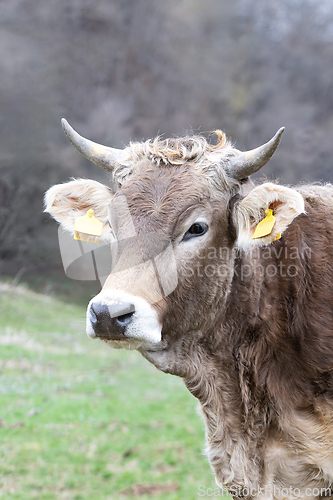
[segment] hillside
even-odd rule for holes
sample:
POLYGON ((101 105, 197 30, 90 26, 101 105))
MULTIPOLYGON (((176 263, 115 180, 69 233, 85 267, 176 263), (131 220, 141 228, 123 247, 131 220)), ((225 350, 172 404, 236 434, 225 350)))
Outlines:
POLYGON ((183 498, 195 498, 200 485, 216 487, 208 465, 202 454, 204 443, 203 423, 196 413, 196 400, 186 391, 180 379, 160 373, 136 352, 113 350, 101 342, 89 340, 84 333, 85 313, 84 308, 63 303, 53 298, 34 293, 22 287, 13 288, 6 284, 0 284, 0 499, 79 500, 129 498, 176 500, 183 498))

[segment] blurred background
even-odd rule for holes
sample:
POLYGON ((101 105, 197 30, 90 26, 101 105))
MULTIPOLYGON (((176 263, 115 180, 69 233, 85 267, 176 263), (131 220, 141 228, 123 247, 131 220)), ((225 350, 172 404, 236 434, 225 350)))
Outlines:
POLYGON ((42 212, 43 193, 52 184, 66 181, 72 176, 108 181, 107 174, 85 160, 67 141, 60 126, 60 117, 66 117, 73 127, 86 137, 106 145, 122 147, 132 140, 148 139, 157 135, 178 136, 188 131, 206 133, 221 127, 240 149, 256 147, 269 139, 281 125, 287 127, 281 146, 263 174, 286 183, 332 180, 333 127, 333 6, 331 0, 281 0, 275 3, 264 0, 168 0, 161 2, 147 0, 0 0, 0 273, 57 289, 57 281, 63 275, 57 239, 56 223, 42 212))

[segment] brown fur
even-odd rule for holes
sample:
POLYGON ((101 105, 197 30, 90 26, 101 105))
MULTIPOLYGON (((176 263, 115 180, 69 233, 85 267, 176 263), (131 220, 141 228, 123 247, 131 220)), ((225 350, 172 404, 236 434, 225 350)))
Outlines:
MULTIPOLYGON (((292 495, 269 493, 271 488, 299 488, 301 498, 315 498, 321 495, 306 493, 306 488, 330 488, 333 483, 333 188, 311 186, 294 190, 271 184, 255 188, 250 181, 239 183, 228 177, 224 164, 233 153, 231 146, 221 139, 217 156, 201 142, 189 145, 188 140, 182 142, 149 143, 134 146, 131 157, 136 166, 116 172, 123 186, 112 199, 109 217, 117 237, 121 239, 133 234, 160 233, 172 242, 178 273, 178 287, 168 296, 150 285, 151 278, 148 263, 139 270, 110 275, 102 290, 111 288, 140 295, 153 304, 162 325, 162 341, 155 345, 143 344, 137 349, 160 370, 182 377, 187 387, 200 402, 206 426, 207 454, 218 484, 227 488, 237 497, 237 489, 251 488, 248 498, 292 498, 292 495), (277 219, 276 226, 283 237, 275 241, 277 232, 254 244, 251 235, 267 208, 275 208, 277 219), (195 242, 195 253, 182 243, 182 237, 195 218, 196 213, 206 215, 210 229, 205 238, 195 242), (125 198, 132 221, 122 219, 120 207, 125 198), (217 269, 223 269, 223 276, 217 274, 217 269)), ((67 217, 56 205, 57 190, 53 188, 48 200, 48 210, 60 220, 67 217)))
MULTIPOLYGON (((303 495, 306 488, 329 488, 333 479, 333 370, 333 311, 331 297, 333 278, 333 228, 332 217, 328 217, 328 210, 333 211, 333 205, 328 207, 317 194, 306 201, 306 215, 299 216, 281 238, 270 246, 248 251, 235 251, 233 232, 226 219, 227 208, 220 198, 210 204, 216 226, 215 239, 209 243, 211 247, 230 249, 229 276, 222 282, 212 282, 204 276, 188 282, 183 278, 175 293, 164 299, 164 305, 159 304, 163 321, 163 338, 167 348, 161 352, 142 351, 143 355, 163 370, 183 377, 188 388, 200 401, 207 428, 207 453, 218 483, 230 488, 268 488, 272 486, 300 488, 303 495), (240 279, 242 265, 255 267, 262 264, 265 276, 258 276, 254 270, 251 276, 240 279), (265 274, 270 265, 282 270, 273 279, 265 274), (291 276, 284 276, 290 266, 291 276), (306 424, 307 428, 302 436, 301 430, 306 424)), ((164 228, 174 219, 175 205, 182 212, 181 196, 168 186, 167 192, 173 194, 169 207, 166 200, 160 206, 164 228)), ((131 201, 132 213, 138 221, 137 229, 144 227, 138 193, 138 185, 129 183, 124 192, 131 201)), ((183 182, 180 190, 195 193, 196 186, 191 181, 188 186, 183 182)), ((144 218, 151 230, 154 217, 144 218)), ((140 180, 147 191, 148 179, 140 180)), ((218 257, 212 265, 218 266, 218 257)), ((199 192, 196 201, 200 203, 199 192)))

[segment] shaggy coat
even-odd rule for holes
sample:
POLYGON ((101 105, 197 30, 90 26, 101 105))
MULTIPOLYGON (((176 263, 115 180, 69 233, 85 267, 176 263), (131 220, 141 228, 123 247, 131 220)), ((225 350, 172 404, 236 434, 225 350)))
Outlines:
POLYGON ((137 250, 130 246, 116 257, 118 269, 113 268, 101 292, 88 307, 87 331, 91 331, 91 309, 101 302, 111 304, 115 297, 132 297, 138 317, 134 314, 135 329, 126 331, 124 338, 118 338, 107 325, 98 336, 114 347, 133 345, 160 370, 182 377, 189 391, 199 400, 206 427, 207 455, 218 484, 237 498, 317 498, 329 495, 333 482, 333 186, 288 188, 270 182, 255 186, 249 179, 235 180, 228 170, 228 161, 238 153, 219 131, 218 146, 210 146, 200 137, 132 144, 127 149, 127 163, 114 168, 120 189, 115 193, 94 181, 79 180, 52 187, 46 195, 46 209, 67 229, 72 231, 75 218, 94 207, 96 216, 105 223, 104 238, 121 240, 135 236, 142 242, 145 234, 158 234, 170 243, 178 282, 168 294, 162 284, 171 280, 171 257, 164 261, 158 280, 154 280, 150 263, 144 261, 138 266, 121 266, 122 261, 130 262, 137 250), (256 226, 264 218, 267 207, 274 211, 276 222, 270 234, 257 240, 251 238, 256 226), (189 231, 196 223, 207 229, 204 234, 194 235, 189 231))

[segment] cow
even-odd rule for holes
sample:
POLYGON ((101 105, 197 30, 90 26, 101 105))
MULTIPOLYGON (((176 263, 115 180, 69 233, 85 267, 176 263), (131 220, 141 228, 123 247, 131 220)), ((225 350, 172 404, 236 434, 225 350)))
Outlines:
POLYGON ((135 348, 161 371, 181 377, 187 388, 199 401, 206 428, 206 452, 218 486, 225 489, 235 498, 281 499, 333 497, 333 285, 333 186, 329 184, 287 187, 274 182, 255 183, 250 177, 269 161, 280 142, 284 127, 267 143, 253 150, 242 152, 233 146, 222 131, 218 130, 216 144, 199 135, 132 143, 120 150, 100 145, 82 137, 63 119, 63 128, 70 142, 90 161, 111 172, 117 185, 116 190, 92 180, 78 179, 51 187, 45 195, 45 208, 67 231, 74 232, 75 220, 92 208, 96 218, 103 223, 102 239, 111 245, 112 266, 100 292, 88 304, 86 329, 89 337, 101 339, 112 347, 135 348))

